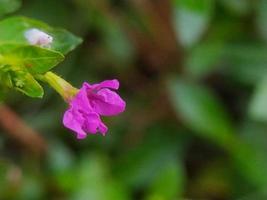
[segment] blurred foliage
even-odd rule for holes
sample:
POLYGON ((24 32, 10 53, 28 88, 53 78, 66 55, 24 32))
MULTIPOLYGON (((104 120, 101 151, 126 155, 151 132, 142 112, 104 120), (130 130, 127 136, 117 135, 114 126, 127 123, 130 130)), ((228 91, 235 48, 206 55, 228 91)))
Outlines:
MULTIPOLYGON (((31 126, 44 138, 48 146, 46 152, 40 156, 30 151, 4 129, 0 128, 0 199, 57 199, 122 200, 135 199, 156 200, 197 199, 237 199, 244 200, 257 199, 262 200, 267 199, 267 176, 265 172, 267 167, 267 80, 267 0, 261 0, 128 0, 23 0, 20 8, 15 14, 37 19, 53 26, 67 29, 84 39, 83 43, 62 63, 54 69, 79 88, 84 80, 91 82, 114 78, 118 78, 121 83, 121 94, 127 103, 127 111, 122 115, 106 122, 109 126, 109 133, 104 138, 100 135, 92 135, 81 141, 76 140, 74 135, 62 127, 61 118, 66 107, 58 96, 48 89, 42 101, 34 101, 16 93, 7 93, 6 102, 31 126)), ((0 0, 0 17, 17 9, 20 4, 17 0, 0 0)), ((9 22, 5 25, 2 21, 0 25, 0 36, 6 31, 19 31, 9 22)), ((55 45, 55 50, 65 53, 73 48, 55 45)), ((80 42, 68 34, 59 40, 80 42)), ((11 18, 11 20, 20 20, 25 18, 11 18)), ((47 67, 40 62, 40 67, 47 67)), ((62 30, 56 30, 55 35, 62 30)), ((24 54, 18 54, 22 59, 24 54)))
POLYGON ((11 13, 17 10, 21 5, 21 1, 19 0, 1 0, 0 3, 0 17, 6 14, 11 13))

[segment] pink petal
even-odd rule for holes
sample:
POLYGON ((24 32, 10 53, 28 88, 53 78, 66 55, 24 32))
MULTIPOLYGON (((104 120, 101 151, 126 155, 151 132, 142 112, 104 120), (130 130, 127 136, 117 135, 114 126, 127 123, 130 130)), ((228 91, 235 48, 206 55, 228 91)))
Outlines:
POLYGON ((126 104, 117 93, 112 91, 108 89, 103 89, 99 91, 98 92, 94 97, 95 98, 91 100, 94 110, 101 115, 107 116, 116 115, 124 111, 126 106, 126 104))
POLYGON ((115 79, 113 80, 107 80, 100 83, 91 85, 85 82, 82 87, 79 91, 77 95, 70 101, 70 108, 65 113, 63 118, 63 122, 64 126, 76 132, 78 139, 84 139, 88 133, 95 134, 98 132, 102 133, 102 135, 105 135, 108 129, 106 125, 101 121, 100 115, 108 116, 115 115, 119 114, 125 110, 126 104, 117 93, 109 89, 113 89, 117 90, 119 87, 119 81, 115 79))
POLYGON ((98 114, 96 113, 89 113, 91 114, 86 114, 85 118, 85 122, 83 126, 83 127, 85 131, 93 134, 97 133, 99 125, 101 122, 101 120, 98 114))
POLYGON ((112 79, 114 80, 106 80, 102 82, 101 82, 98 84, 94 84, 93 83, 92 88, 98 90, 104 88, 108 88, 117 90, 119 87, 119 81, 116 79, 112 79))
POLYGON ((100 134, 101 132, 103 136, 104 135, 105 137, 105 135, 108 130, 107 126, 102 122, 99 124, 99 129, 98 127, 100 134))
POLYGON ((84 83, 81 89, 80 89, 78 93, 72 100, 70 104, 73 105, 71 106, 77 109, 84 110, 92 110, 92 108, 89 102, 87 95, 87 85, 85 84, 84 83))
POLYGON ((77 133, 77 137, 78 139, 82 139, 86 137, 87 136, 86 132, 82 129, 82 125, 84 122, 84 120, 82 116, 77 112, 73 109, 68 109, 64 114, 63 118, 63 122, 64 126, 72 130, 77 133))

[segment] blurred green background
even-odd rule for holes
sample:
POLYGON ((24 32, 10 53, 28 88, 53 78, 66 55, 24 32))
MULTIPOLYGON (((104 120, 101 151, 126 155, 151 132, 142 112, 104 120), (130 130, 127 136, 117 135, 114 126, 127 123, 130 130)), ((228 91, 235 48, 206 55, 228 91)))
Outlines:
MULTIPOLYGON (((23 0, 20 8, 15 14, 36 18, 56 27, 63 27, 83 38, 84 42, 75 50, 68 55, 66 60, 54 70, 79 88, 84 80, 93 83, 107 79, 118 78, 121 83, 120 93, 127 103, 126 112, 117 117, 103 119, 109 127, 108 136, 90 135, 84 140, 78 141, 73 133, 62 126, 62 114, 67 107, 56 93, 47 87, 44 100, 34 100, 14 92, 9 93, 6 102, 12 110, 0 110, 0 199, 23 199, 124 200, 168 200, 191 199, 226 200, 230 199, 251 200, 267 200, 267 29, 267 0, 62 0, 23 0), (11 130, 4 122, 11 118, 11 130), (16 128, 17 122, 13 118, 24 124, 16 128), (29 127, 35 130, 34 134, 29 134, 29 127), (13 133, 14 129, 19 132, 19 136, 13 133), (17 118, 11 114, 17 113, 17 118)), ((12 0, 19 5, 20 1, 12 0)))

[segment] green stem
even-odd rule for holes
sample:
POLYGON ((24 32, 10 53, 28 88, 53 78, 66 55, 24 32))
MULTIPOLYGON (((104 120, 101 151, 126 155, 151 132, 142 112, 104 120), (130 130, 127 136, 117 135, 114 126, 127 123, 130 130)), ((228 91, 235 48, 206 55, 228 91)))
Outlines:
POLYGON ((52 72, 48 72, 43 75, 38 75, 37 78, 45 82, 46 82, 60 94, 66 102, 69 102, 72 98, 72 97, 76 95, 78 91, 78 89, 74 87, 69 83, 65 80, 54 73, 52 72))

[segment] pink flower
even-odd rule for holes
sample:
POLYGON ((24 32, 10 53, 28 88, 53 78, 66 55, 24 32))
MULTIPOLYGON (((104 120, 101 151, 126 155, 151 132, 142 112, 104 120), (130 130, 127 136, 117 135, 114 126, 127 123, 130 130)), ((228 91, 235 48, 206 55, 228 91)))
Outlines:
POLYGON ((70 107, 65 113, 63 118, 63 122, 64 126, 76 132, 78 139, 84 139, 88 133, 95 134, 99 132, 105 135, 108 129, 104 123, 101 120, 100 116, 111 116, 116 115, 124 111, 126 104, 117 93, 110 89, 116 90, 119 88, 119 84, 118 80, 113 80, 107 80, 100 83, 91 85, 85 82, 82 87, 74 98, 70 102, 70 107))

